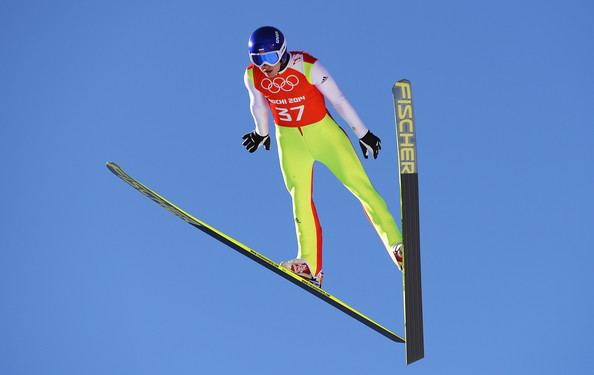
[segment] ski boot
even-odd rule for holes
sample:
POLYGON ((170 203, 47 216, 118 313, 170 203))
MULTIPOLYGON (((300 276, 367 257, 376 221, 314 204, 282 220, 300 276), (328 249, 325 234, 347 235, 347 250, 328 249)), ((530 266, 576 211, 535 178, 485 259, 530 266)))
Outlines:
POLYGON ((306 280, 318 287, 321 288, 323 279, 323 272, 321 271, 315 276, 313 276, 309 266, 305 260, 297 258, 279 263, 281 264, 279 265, 287 269, 306 280))
POLYGON ((393 261, 401 272, 403 271, 403 260, 404 254, 403 245, 402 243, 398 243, 393 246, 389 252, 389 254, 393 261))

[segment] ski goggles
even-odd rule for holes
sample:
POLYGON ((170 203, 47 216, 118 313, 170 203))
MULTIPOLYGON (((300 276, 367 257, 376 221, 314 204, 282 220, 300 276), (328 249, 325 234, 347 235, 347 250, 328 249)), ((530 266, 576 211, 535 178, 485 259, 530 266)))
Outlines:
POLYGON ((281 59, 286 50, 286 46, 284 44, 279 51, 266 52, 260 53, 250 53, 250 60, 257 66, 268 65, 273 66, 277 64, 281 59))

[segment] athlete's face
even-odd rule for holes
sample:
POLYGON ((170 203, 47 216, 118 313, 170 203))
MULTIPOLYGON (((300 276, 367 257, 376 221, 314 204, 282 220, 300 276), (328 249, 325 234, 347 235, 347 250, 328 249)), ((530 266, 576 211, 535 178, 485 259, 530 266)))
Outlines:
POLYGON ((273 66, 271 66, 267 64, 265 64, 259 67, 260 70, 265 74, 267 78, 271 78, 276 76, 279 72, 281 67, 281 62, 279 61, 278 63, 273 66))

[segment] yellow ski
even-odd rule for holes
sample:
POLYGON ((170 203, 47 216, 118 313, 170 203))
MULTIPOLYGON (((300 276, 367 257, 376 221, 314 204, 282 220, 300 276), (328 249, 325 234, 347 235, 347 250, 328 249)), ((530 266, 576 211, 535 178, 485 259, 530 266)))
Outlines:
POLYGON ((189 214, 135 179, 122 170, 118 165, 112 162, 108 162, 107 167, 110 171, 137 190, 161 206, 196 228, 202 231, 272 271, 338 309, 386 337, 396 342, 405 343, 404 339, 399 336, 390 330, 381 325, 327 292, 287 270, 265 256, 232 238, 189 214))

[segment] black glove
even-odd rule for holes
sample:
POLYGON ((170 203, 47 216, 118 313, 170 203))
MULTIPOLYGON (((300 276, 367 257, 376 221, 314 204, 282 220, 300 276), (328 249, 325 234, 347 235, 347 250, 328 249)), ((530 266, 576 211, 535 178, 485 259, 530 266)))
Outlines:
POLYGON ((381 140, 370 131, 368 131, 363 137, 359 139, 359 143, 361 147, 364 158, 367 159, 368 157, 368 152, 372 151, 374 159, 377 159, 378 154, 381 149, 381 140))
POLYGON ((270 150, 270 138, 268 135, 262 136, 256 133, 256 131, 252 131, 243 135, 242 139, 244 140, 242 144, 246 149, 248 151, 251 153, 255 152, 260 146, 262 142, 266 150, 270 150))

